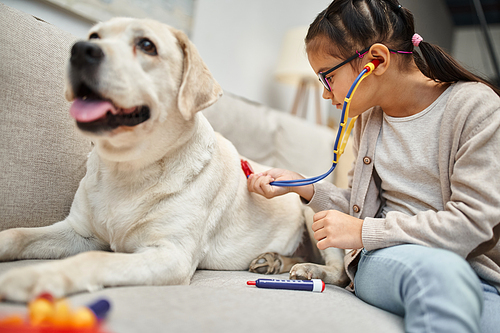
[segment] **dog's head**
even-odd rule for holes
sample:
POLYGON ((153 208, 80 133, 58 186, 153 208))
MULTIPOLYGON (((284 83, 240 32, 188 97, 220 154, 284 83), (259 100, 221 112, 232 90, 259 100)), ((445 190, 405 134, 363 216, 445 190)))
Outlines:
POLYGON ((82 131, 104 146, 108 147, 110 158, 114 160, 125 160, 139 157, 130 155, 131 151, 140 146, 147 140, 152 141, 169 136, 175 141, 175 128, 165 129, 175 123, 176 128, 182 127, 192 121, 194 114, 214 103, 222 94, 222 90, 200 57, 197 50, 184 33, 156 21, 125 18, 116 18, 106 22, 97 24, 89 31, 88 40, 75 43, 72 48, 68 68, 65 96, 69 101, 73 101, 70 112, 82 131))

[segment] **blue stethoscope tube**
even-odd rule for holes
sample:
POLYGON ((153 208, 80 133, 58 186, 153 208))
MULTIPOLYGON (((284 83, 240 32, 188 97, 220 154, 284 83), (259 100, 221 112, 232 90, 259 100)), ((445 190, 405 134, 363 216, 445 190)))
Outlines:
MULTIPOLYGON (((315 183, 325 178, 332 173, 337 165, 338 157, 336 152, 338 151, 340 143, 340 138, 342 130, 339 124, 339 129, 337 133, 334 149, 333 163, 330 169, 325 173, 321 175, 315 177, 297 180, 290 180, 274 181, 269 184, 275 186, 288 187, 302 186, 315 183)), ((357 77, 350 88, 346 97, 343 104, 341 119, 341 124, 345 121, 346 110, 351 98, 352 94, 359 82, 362 78, 369 70, 366 66, 357 77)))

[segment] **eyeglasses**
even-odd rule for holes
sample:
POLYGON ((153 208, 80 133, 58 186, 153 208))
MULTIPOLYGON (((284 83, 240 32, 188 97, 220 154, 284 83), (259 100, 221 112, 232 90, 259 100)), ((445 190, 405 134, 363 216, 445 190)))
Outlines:
POLYGON ((331 92, 332 91, 329 83, 326 77, 326 75, 327 75, 346 64, 353 60, 357 58, 362 58, 367 51, 371 48, 369 47, 359 52, 357 51, 356 50, 356 54, 350 57, 336 66, 324 72, 319 72, 318 75, 319 80, 324 86, 327 90, 331 92))
MULTIPOLYGON (((327 90, 331 92, 331 87, 326 77, 329 74, 342 66, 359 57, 359 58, 363 58, 363 57, 369 50, 371 46, 360 51, 356 51, 356 54, 350 57, 336 66, 324 72, 319 72, 318 75, 319 80, 327 90)), ((412 54, 413 52, 402 51, 398 51, 391 49, 388 50, 392 53, 407 54, 412 54)))

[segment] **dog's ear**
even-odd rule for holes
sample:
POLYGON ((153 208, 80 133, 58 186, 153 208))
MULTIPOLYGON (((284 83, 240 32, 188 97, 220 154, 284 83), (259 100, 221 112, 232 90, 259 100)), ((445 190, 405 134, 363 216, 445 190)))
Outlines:
POLYGON ((171 29, 184 53, 183 74, 178 96, 178 107, 185 120, 190 120, 195 113, 206 108, 216 102, 222 96, 223 92, 221 87, 215 80, 193 44, 183 32, 172 28, 171 29))

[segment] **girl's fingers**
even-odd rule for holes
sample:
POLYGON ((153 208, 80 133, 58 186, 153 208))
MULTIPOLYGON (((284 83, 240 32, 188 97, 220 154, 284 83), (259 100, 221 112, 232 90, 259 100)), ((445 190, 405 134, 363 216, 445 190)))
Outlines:
POLYGON ((317 213, 313 216, 313 221, 315 221, 315 222, 320 220, 326 217, 329 211, 321 211, 317 213))
POLYGON ((248 179, 248 188, 250 192, 254 192, 260 194, 259 192, 260 188, 257 186, 256 186, 259 176, 254 174, 252 174, 248 179))
POLYGON ((313 222, 313 223, 311 227, 314 232, 318 231, 318 230, 323 228, 324 226, 324 224, 322 220, 320 220, 313 222))
POLYGON ((250 175, 247 180, 247 186, 249 191, 259 194, 267 198, 272 198, 279 195, 286 193, 283 189, 269 184, 275 180, 271 172, 267 172, 267 171, 263 173, 254 174, 250 175))
POLYGON ((247 186, 249 191, 254 192, 254 188, 255 176, 256 175, 252 174, 247 178, 247 186))
POLYGON ((272 193, 272 189, 270 185, 269 184, 272 180, 271 176, 264 175, 261 173, 259 174, 253 175, 249 178, 249 182, 248 187, 251 192, 254 192, 263 196, 265 196, 268 194, 272 193))
POLYGON ((326 238, 327 236, 327 235, 326 231, 322 228, 323 229, 319 229, 319 230, 314 232, 314 238, 319 241, 326 238))
POLYGON ((261 195, 264 195, 264 192, 262 188, 262 176, 257 175, 255 178, 253 185, 253 188, 255 192, 261 195))
POLYGON ((325 238, 323 239, 318 241, 317 244, 316 243, 318 249, 323 250, 324 250, 331 246, 327 238, 325 238))
POLYGON ((259 185, 263 193, 268 195, 273 193, 272 186, 268 184, 271 182, 271 176, 262 176, 261 178, 260 176, 260 181, 259 185))

